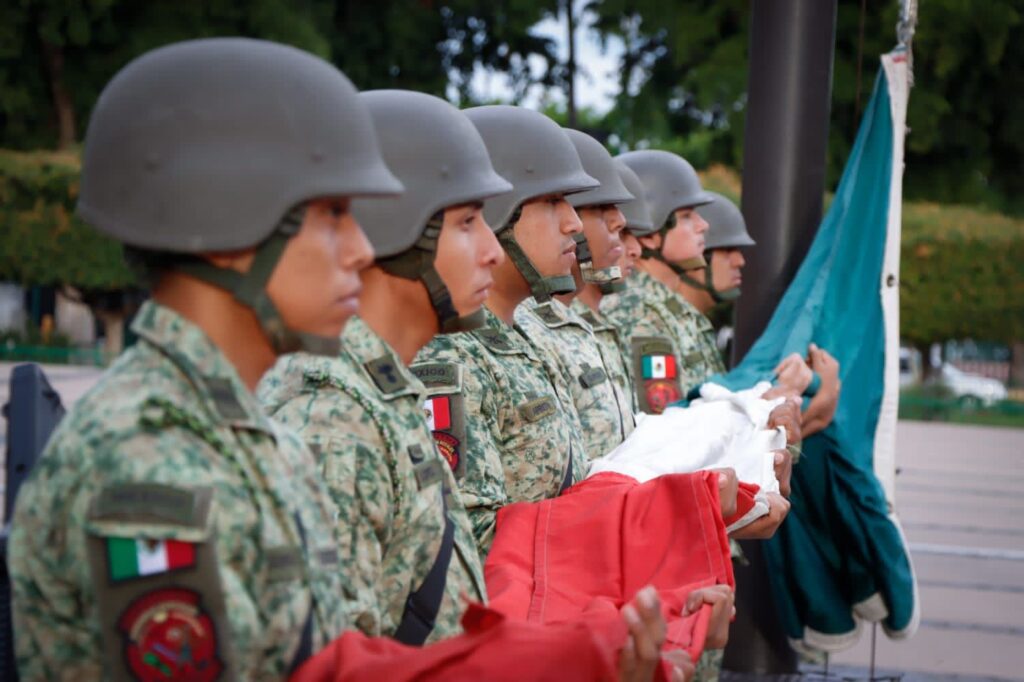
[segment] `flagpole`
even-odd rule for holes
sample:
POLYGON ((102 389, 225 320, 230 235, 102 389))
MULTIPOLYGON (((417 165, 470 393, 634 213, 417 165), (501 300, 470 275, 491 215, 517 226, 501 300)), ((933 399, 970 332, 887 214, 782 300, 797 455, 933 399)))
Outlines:
MULTIPOLYGON (((746 251, 744 295, 737 300, 733 366, 739 362, 764 330, 774 310, 806 254, 822 218, 836 20, 836 0, 777 0, 752 3, 752 10, 742 198, 742 209, 749 232, 758 245, 746 251)), ((796 673, 797 660, 780 623, 760 542, 742 542, 746 565, 736 565, 737 615, 725 653, 724 668, 738 674, 781 675, 796 673)))

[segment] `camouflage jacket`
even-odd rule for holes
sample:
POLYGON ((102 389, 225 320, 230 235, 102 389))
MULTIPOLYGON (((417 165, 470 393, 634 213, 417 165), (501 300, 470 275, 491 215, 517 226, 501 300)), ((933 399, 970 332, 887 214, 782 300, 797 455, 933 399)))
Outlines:
POLYGON ((481 557, 485 557, 493 538, 497 510, 506 504, 522 501, 536 501, 557 496, 565 483, 583 480, 586 463, 577 416, 554 362, 542 357, 516 329, 510 327, 485 308, 486 326, 471 332, 438 336, 420 352, 412 369, 429 387, 431 396, 447 398, 452 419, 447 429, 437 429, 434 436, 449 439, 444 447, 453 448, 464 466, 458 481, 461 497, 470 515, 481 557))
POLYGON ((638 411, 636 392, 632 376, 631 357, 623 335, 618 328, 604 315, 593 310, 577 298, 570 307, 574 311, 590 326, 599 344, 604 365, 611 378, 626 397, 634 414, 638 411))
POLYGON ((689 302, 647 273, 638 270, 628 280, 629 286, 624 292, 603 297, 601 303, 601 312, 617 326, 625 339, 629 350, 639 410, 650 413, 659 413, 669 404, 685 396, 690 389, 700 384, 708 376, 707 367, 708 359, 700 336, 693 333, 702 320, 708 322, 689 302))
POLYGON ((567 386, 581 424, 585 450, 589 459, 603 456, 619 445, 634 428, 632 400, 616 381, 607 367, 601 347, 589 325, 575 312, 556 299, 539 305, 532 296, 518 306, 515 312, 516 323, 536 349, 554 359, 567 386))
POLYGON ((140 339, 66 415, 19 495, 10 544, 17 654, 22 680, 80 680, 114 676, 147 679, 154 674, 212 680, 220 673, 238 680, 282 680, 294 664, 340 634, 347 625, 342 601, 355 595, 343 579, 334 532, 334 506, 318 477, 310 454, 297 437, 266 418, 228 360, 200 329, 169 309, 149 301, 140 311, 133 326, 140 339))
MULTIPOLYGON (((424 418, 425 387, 403 364, 391 348, 358 317, 349 321, 342 337, 343 351, 336 359, 300 353, 283 358, 260 384, 258 394, 269 414, 298 433, 318 456, 321 473, 340 511, 338 526, 344 569, 362 586, 376 591, 381 613, 380 634, 393 636, 401 622, 408 595, 421 586, 438 555, 445 527, 445 494, 456 489, 452 470, 437 450, 424 418)), ((445 591, 429 641, 461 633, 462 594, 483 602, 485 595, 482 569, 466 513, 455 495, 447 495, 448 515, 454 525, 455 548, 448 567, 445 591)), ((357 620, 372 635, 379 633, 357 620)))

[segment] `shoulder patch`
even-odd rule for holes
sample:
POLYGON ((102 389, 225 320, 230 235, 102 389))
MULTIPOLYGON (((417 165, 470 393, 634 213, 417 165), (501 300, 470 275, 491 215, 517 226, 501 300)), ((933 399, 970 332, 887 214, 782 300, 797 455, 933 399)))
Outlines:
POLYGON ((672 345, 668 340, 657 337, 635 337, 632 341, 632 357, 634 373, 635 390, 641 411, 651 414, 660 414, 670 404, 682 398, 682 393, 679 386, 677 362, 672 345))
POLYGON ((394 359, 390 355, 385 355, 365 363, 364 367, 380 391, 385 394, 392 394, 406 387, 408 383, 400 373, 394 359))
MULTIPOLYGON (((466 422, 462 394, 456 393, 429 395, 424 401, 422 407, 426 423, 432 435, 437 450, 451 469, 456 479, 460 480, 464 477, 466 465, 463 454, 463 450, 466 434, 466 422)), ((410 449, 410 455, 414 460, 415 465, 416 455, 423 459, 419 446, 412 446, 417 448, 416 454, 410 449)), ((416 478, 419 482, 419 473, 416 478)))
POLYGON ((203 377, 203 382, 211 394, 220 416, 228 420, 239 420, 248 418, 248 414, 239 401, 235 391, 234 387, 228 379, 217 377, 203 377))
POLYGON ((461 366, 454 363, 424 363, 412 365, 410 369, 415 376, 428 388, 452 388, 456 390, 461 390, 461 366))
POLYGON ((550 302, 536 306, 533 310, 537 317, 547 325, 557 325, 565 321, 564 316, 557 310, 553 306, 550 302))
POLYGON ((521 418, 529 422, 535 422, 553 415, 557 412, 557 407, 554 399, 550 396, 543 396, 518 405, 517 410, 521 418))
POLYGON ((123 639, 124 664, 133 674, 132 678, 146 682, 160 680, 194 680, 198 682, 211 682, 219 678, 225 666, 220 656, 216 627, 199 593, 183 588, 163 588, 141 595, 129 604, 118 619, 117 628, 123 639))
POLYGON ((94 500, 90 512, 90 519, 122 520, 131 522, 176 524, 199 528, 205 528, 212 498, 212 490, 207 487, 188 489, 157 483, 122 483, 105 486, 94 500))
MULTIPOLYGON (((94 502, 86 528, 86 549, 99 617, 106 667, 114 679, 163 680, 211 680, 238 677, 229 659, 230 649, 222 646, 230 631, 218 564, 215 532, 212 522, 200 530, 186 525, 168 523, 167 509, 184 510, 190 498, 197 505, 198 495, 176 495, 151 484, 123 484, 106 488, 94 502), (160 496, 160 502, 144 514, 138 508, 140 496, 147 488, 160 496)), ((193 514, 195 523, 205 523, 205 514, 193 514)), ((184 519, 184 513, 171 514, 184 519)))

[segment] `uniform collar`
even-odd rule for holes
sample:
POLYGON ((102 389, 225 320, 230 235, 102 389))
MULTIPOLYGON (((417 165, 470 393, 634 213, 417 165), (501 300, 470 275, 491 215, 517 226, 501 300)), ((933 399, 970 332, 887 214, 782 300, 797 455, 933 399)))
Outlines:
POLYGON ((273 429, 255 399, 242 381, 233 365, 202 329, 168 307, 151 300, 143 304, 132 325, 132 331, 169 358, 194 386, 206 411, 216 422, 237 428, 257 429, 272 435, 273 429))

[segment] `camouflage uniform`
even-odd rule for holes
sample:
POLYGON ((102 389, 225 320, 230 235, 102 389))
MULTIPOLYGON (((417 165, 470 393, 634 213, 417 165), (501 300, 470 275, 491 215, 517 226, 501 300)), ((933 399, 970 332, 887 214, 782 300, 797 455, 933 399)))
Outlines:
POLYGON ((461 633, 462 594, 479 601, 486 599, 482 570, 466 512, 454 495, 445 495, 456 488, 452 470, 438 452, 424 418, 425 387, 402 363, 391 348, 359 318, 352 318, 344 328, 341 357, 331 358, 304 354, 286 355, 262 381, 257 395, 275 419, 296 430, 317 456, 327 487, 341 512, 338 525, 344 568, 362 584, 376 590, 382 618, 379 632, 392 637, 400 624, 408 595, 421 586, 438 556, 445 527, 445 509, 454 526, 455 549, 448 567, 445 591, 429 641, 461 633))
POLYGON ((688 391, 703 382, 709 374, 708 369, 711 358, 707 356, 700 338, 689 331, 699 324, 699 319, 706 320, 689 302, 647 273, 638 270, 629 278, 629 287, 621 293, 605 296, 601 302, 601 312, 618 327, 625 338, 631 359, 638 404, 641 411, 659 414, 665 406, 685 396, 688 391))
POLYGON ((600 347, 606 370, 619 389, 627 398, 634 414, 638 411, 635 387, 633 382, 630 356, 623 334, 606 316, 593 310, 576 297, 570 307, 574 311, 591 327, 600 347))
POLYGON ((472 522, 481 557, 485 557, 493 539, 497 510, 504 505, 521 501, 538 501, 556 496, 566 483, 577 482, 585 476, 587 463, 572 400, 552 361, 542 357, 517 330, 507 325, 485 308, 485 326, 472 332, 438 336, 420 352, 412 369, 420 378, 451 376, 452 381, 427 382, 432 396, 449 398, 451 426, 435 432, 464 464, 464 473, 459 479, 460 494, 472 522))
POLYGON ((558 368, 567 385, 580 420, 586 454, 590 459, 603 456, 619 445, 634 428, 632 400, 611 377, 606 365, 603 352, 589 325, 577 313, 555 299, 539 305, 532 297, 519 305, 515 312, 516 323, 537 350, 556 360, 558 368))
POLYGON ((191 679, 212 680, 223 665, 238 680, 282 679, 296 660, 324 646, 347 626, 342 598, 355 596, 341 573, 333 522, 335 508, 316 474, 314 462, 298 438, 266 418, 228 360, 200 329, 169 309, 149 301, 140 311, 132 329, 140 338, 63 420, 17 500, 8 564, 13 580, 17 656, 23 680, 98 679, 125 665, 138 677, 192 661, 191 679), (154 551, 167 560, 153 563, 154 551))

